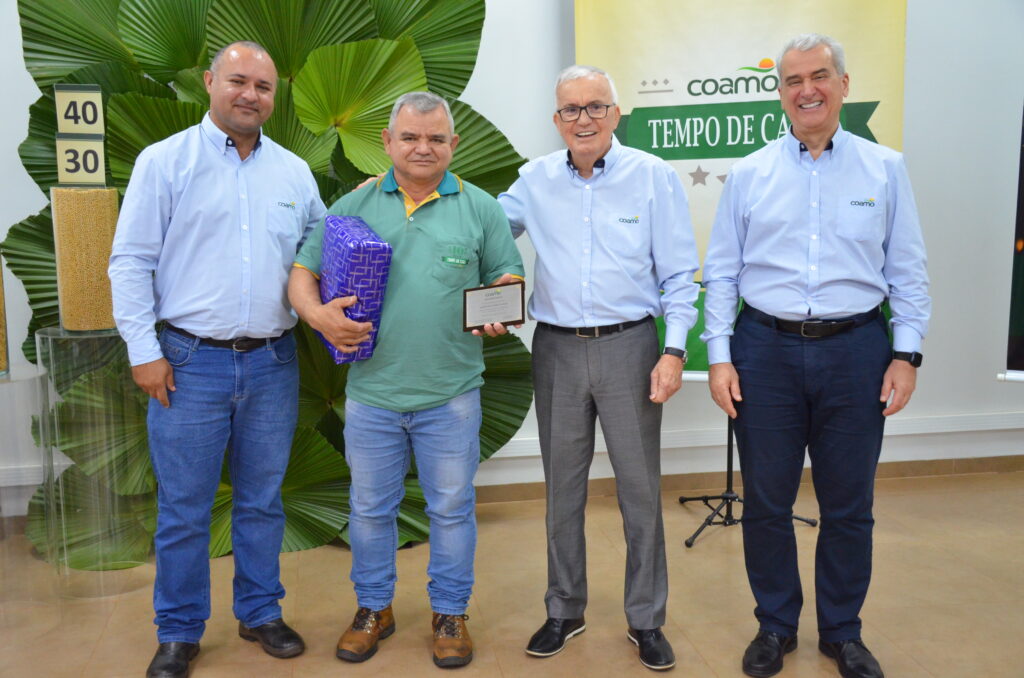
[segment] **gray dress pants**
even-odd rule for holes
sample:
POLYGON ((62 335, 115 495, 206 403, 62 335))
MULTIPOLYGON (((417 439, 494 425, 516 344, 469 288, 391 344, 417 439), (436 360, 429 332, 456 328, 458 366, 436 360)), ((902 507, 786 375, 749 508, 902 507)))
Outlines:
POLYGON ((584 523, 588 476, 594 450, 596 418, 600 419, 616 481, 618 501, 623 520, 627 551, 625 582, 625 611, 628 624, 634 629, 649 629, 664 625, 667 593, 667 571, 660 494, 660 443, 661 405, 650 402, 650 373, 659 358, 657 331, 653 320, 625 330, 597 338, 583 338, 538 324, 532 346, 535 399, 546 485, 548 556, 548 588, 545 598, 548 617, 575 618, 583 616, 587 601, 586 554, 584 523))

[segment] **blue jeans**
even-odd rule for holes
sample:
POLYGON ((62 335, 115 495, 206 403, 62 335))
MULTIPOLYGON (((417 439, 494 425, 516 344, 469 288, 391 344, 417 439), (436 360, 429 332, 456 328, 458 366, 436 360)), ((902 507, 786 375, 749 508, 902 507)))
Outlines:
POLYGON ((158 486, 158 514, 155 541, 157 573, 153 591, 159 642, 199 642, 210 614, 209 546, 211 510, 218 485, 226 448, 232 485, 232 541, 235 565, 233 612, 238 619, 251 628, 282 617, 278 600, 285 595, 279 576, 279 555, 285 521, 279 489, 288 464, 297 415, 298 373, 295 338, 292 334, 264 347, 244 353, 209 346, 166 329, 160 335, 161 349, 173 368, 176 391, 169 392, 170 408, 163 408, 154 398, 149 401, 148 422, 150 452, 158 486))
POLYGON ((742 525, 747 575, 757 604, 755 611, 761 629, 787 636, 796 635, 803 600, 792 516, 806 453, 810 456, 814 489, 821 513, 814 568, 819 637, 831 643, 861 637, 860 612, 871 578, 874 478, 882 443, 884 419, 879 398, 883 376, 891 357, 884 317, 828 338, 806 338, 774 329, 741 314, 731 342, 733 363, 739 374, 743 400, 737 403, 736 433, 743 480, 744 499, 742 525))
POLYGON ((353 558, 351 574, 359 606, 379 610, 391 604, 395 592, 398 533, 396 519, 404 493, 404 479, 410 465, 411 452, 415 454, 419 481, 425 495, 430 526, 430 554, 427 572, 430 579, 427 588, 433 612, 456 615, 465 613, 472 590, 476 534, 474 477, 479 463, 479 433, 481 418, 479 389, 473 389, 435 408, 412 412, 396 412, 347 400, 344 433, 347 459, 351 472, 349 535, 353 558))

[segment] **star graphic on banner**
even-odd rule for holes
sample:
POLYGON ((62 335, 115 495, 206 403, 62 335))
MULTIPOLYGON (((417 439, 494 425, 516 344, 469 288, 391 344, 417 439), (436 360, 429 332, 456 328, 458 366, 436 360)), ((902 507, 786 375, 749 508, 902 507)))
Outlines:
POLYGON ((727 174, 722 174, 724 175, 717 175, 717 179, 722 183, 724 184, 727 178, 727 174))
POLYGON ((699 164, 696 170, 697 171, 688 173, 691 177, 693 186, 700 184, 707 185, 705 179, 710 173, 702 170, 699 164))

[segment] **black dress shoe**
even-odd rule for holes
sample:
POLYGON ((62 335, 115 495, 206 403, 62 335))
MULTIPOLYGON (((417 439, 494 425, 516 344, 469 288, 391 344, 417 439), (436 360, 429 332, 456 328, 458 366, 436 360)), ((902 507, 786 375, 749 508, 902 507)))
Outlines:
POLYGON ((531 638, 526 649, 527 654, 538 657, 546 657, 551 656, 561 651, 569 639, 585 631, 586 627, 584 617, 573 619, 548 618, 544 624, 531 638))
POLYGON ((187 678, 190 673, 190 662, 197 656, 199 649, 199 643, 173 642, 160 643, 156 653, 147 670, 146 678, 187 678))
POLYGON ((884 674, 878 662, 859 638, 831 643, 819 639, 819 650, 827 656, 836 660, 840 675, 844 678, 884 678, 884 674))
POLYGON ((759 678, 767 678, 780 672, 783 667, 783 659, 785 654, 791 652, 797 648, 797 638, 793 636, 785 636, 772 632, 761 630, 749 645, 744 654, 742 664, 742 668, 745 674, 759 678))
POLYGON ((249 641, 258 641, 265 652, 270 655, 279 658, 287 658, 297 656, 305 650, 305 644, 300 635, 292 629, 281 619, 278 619, 253 628, 246 627, 243 623, 239 622, 239 637, 249 641))
POLYGON ((664 670, 671 669, 676 663, 672 647, 659 628, 644 630, 638 630, 629 628, 627 634, 628 639, 638 646, 640 662, 646 667, 655 670, 664 670))

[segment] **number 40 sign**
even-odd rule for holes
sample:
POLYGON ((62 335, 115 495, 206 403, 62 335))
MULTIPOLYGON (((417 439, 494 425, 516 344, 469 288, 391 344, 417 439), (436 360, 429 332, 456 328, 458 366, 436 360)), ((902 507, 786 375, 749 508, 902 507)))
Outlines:
POLYGON ((54 86, 58 131, 56 138, 58 180, 61 185, 105 185, 104 138, 104 123, 101 91, 98 85, 59 84, 54 86))

